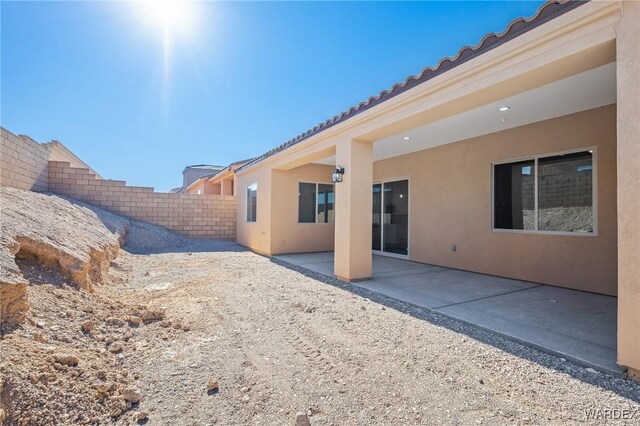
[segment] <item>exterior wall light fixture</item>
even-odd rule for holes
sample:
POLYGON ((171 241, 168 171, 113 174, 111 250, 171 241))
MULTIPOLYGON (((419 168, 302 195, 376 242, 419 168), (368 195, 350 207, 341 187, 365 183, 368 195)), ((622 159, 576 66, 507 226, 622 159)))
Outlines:
POLYGON ((332 182, 337 183, 342 182, 344 173, 345 172, 344 167, 338 165, 332 175, 332 182))

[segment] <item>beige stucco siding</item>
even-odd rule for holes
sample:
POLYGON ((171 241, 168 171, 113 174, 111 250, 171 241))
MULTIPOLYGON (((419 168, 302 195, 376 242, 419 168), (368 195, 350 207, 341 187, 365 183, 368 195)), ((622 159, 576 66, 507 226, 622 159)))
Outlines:
POLYGON ((284 170, 257 169, 248 173, 237 176, 238 220, 237 242, 259 253, 268 255, 297 252, 333 251, 334 239, 334 224, 298 224, 298 183, 304 182, 330 183, 333 167, 315 164, 309 164, 294 169, 284 170), (255 223, 247 222, 247 187, 254 183, 258 183, 257 204, 257 217, 255 223))
POLYGON ((383 180, 398 177, 410 177, 410 258, 416 261, 565 287, 613 295, 617 293, 616 162, 616 106, 612 105, 451 144, 374 163, 374 180, 383 180), (491 166, 494 162, 596 146, 597 176, 597 236, 570 236, 491 231, 491 166), (451 250, 453 243, 458 247, 456 253, 451 250))
POLYGON ((237 242, 242 245, 250 248, 254 251, 261 254, 267 255, 271 254, 270 242, 271 234, 271 182, 272 170, 265 168, 252 170, 251 172, 237 177, 237 204, 238 208, 237 213, 237 242), (257 213, 255 222, 247 222, 247 187, 253 183, 257 183, 257 213))
POLYGON ((618 313, 618 362, 634 369, 631 374, 640 381, 640 342, 638 338, 640 326, 640 140, 640 80, 637 73, 640 68, 640 11, 640 3, 630 1, 622 3, 622 19, 617 29, 618 38, 617 42, 618 56, 617 73, 618 97, 618 172, 620 176, 618 208, 619 218, 619 232, 618 245, 620 256, 618 268, 619 278, 618 313))
POLYGON ((272 229, 273 235, 271 250, 273 254, 278 254, 296 252, 307 252, 330 251, 334 248, 334 223, 298 223, 298 188, 299 182, 319 183, 331 183, 331 177, 334 167, 316 164, 311 164, 286 171, 274 170, 272 179, 273 179, 272 205, 273 219, 272 229))

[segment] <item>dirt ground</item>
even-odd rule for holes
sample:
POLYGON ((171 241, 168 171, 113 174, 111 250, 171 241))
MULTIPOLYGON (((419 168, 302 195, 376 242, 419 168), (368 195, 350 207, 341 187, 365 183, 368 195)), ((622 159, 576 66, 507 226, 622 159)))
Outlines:
POLYGON ((611 423, 636 424, 640 419, 640 385, 603 375, 478 329, 363 290, 296 270, 227 242, 191 240, 155 226, 134 222, 127 224, 127 242, 101 284, 95 284, 93 293, 70 284, 62 271, 43 267, 36 258, 23 257, 15 260, 28 285, 29 320, 0 339, 0 415, 7 425, 117 424, 184 425, 243 424, 294 425, 298 414, 305 412, 311 425, 518 424, 595 424, 587 416, 620 416, 611 423))
MULTIPOLYGON (((193 246, 191 251, 154 247, 155 254, 122 254, 113 264, 110 284, 101 288, 107 294, 135 303, 153 303, 166 307, 168 317, 189 325, 189 331, 158 339, 154 326, 138 330, 136 338, 139 349, 126 355, 126 363, 137 377, 142 396, 141 408, 149 412, 149 424, 294 424, 297 412, 306 411, 312 424, 571 424, 585 422, 588 409, 640 410, 640 388, 630 383, 602 376, 591 380, 581 367, 570 365, 562 372, 514 355, 436 323, 441 320, 426 321, 284 267, 267 259, 224 242, 202 247, 193 246), (208 394, 206 387, 211 380, 218 380, 219 391, 208 394), (586 380, 573 377, 584 373, 586 380)), ((131 251, 145 252, 144 246, 131 251)))

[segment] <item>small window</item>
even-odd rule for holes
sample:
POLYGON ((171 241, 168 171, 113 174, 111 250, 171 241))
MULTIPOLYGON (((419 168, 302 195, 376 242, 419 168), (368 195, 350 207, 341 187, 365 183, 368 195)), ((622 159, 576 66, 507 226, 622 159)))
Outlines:
POLYGON ((493 192, 493 219, 494 229, 526 230, 551 232, 588 233, 594 232, 593 171, 593 151, 585 151, 552 156, 536 157, 530 160, 494 165, 493 170, 494 187, 493 192))
POLYGON ((256 222, 257 214, 257 183, 253 183, 247 187, 247 222, 256 222))
POLYGON ((299 207, 298 212, 298 219, 299 223, 333 223, 334 219, 334 185, 330 184, 307 183, 299 182, 298 203, 299 207))
POLYGON ((298 219, 299 223, 315 223, 315 216, 316 190, 317 185, 314 183, 299 183, 299 217, 298 219))

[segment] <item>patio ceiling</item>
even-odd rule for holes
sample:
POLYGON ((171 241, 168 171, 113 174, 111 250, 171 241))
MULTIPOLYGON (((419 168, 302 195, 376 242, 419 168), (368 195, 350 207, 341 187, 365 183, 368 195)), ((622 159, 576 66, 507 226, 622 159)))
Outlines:
MULTIPOLYGON (((614 62, 572 76, 468 111, 375 141, 373 154, 376 161, 496 132, 616 103, 616 66, 614 62), (498 111, 502 107, 510 107, 506 112, 498 111)), ((335 156, 329 156, 315 162, 319 164, 335 165, 335 156)))

